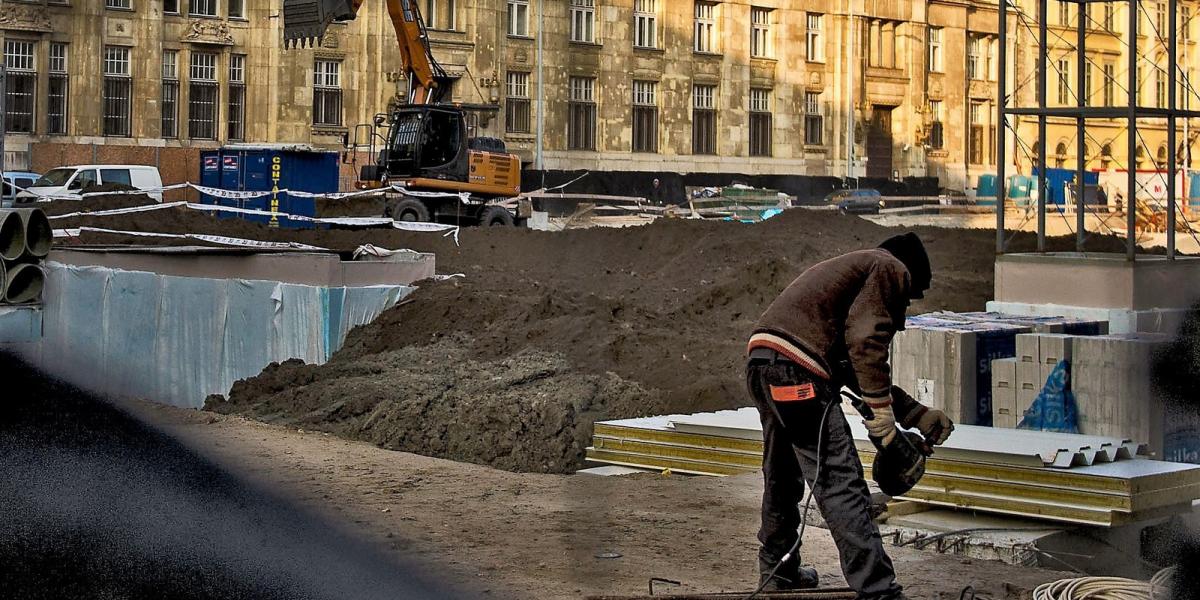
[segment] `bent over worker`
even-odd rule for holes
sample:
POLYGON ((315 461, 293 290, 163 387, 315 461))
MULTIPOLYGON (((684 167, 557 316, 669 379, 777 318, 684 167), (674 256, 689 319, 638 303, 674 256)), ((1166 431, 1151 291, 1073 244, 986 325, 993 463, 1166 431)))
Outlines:
POLYGON ((892 336, 903 327, 910 300, 921 298, 931 283, 931 268, 923 244, 915 234, 910 233, 885 240, 879 248, 856 251, 816 264, 793 281, 760 317, 748 345, 747 384, 761 416, 764 442, 763 466, 764 484, 759 560, 760 584, 764 590, 784 590, 817 587, 817 571, 801 564, 798 551, 788 553, 798 541, 799 507, 807 481, 836 544, 845 578, 861 599, 897 600, 905 598, 869 511, 870 496, 849 426, 839 406, 841 387, 847 387, 859 394, 872 409, 873 418, 864 422, 871 435, 888 444, 897 436, 896 424, 918 429, 934 444, 943 443, 954 426, 942 411, 923 406, 892 384, 888 360, 892 336))

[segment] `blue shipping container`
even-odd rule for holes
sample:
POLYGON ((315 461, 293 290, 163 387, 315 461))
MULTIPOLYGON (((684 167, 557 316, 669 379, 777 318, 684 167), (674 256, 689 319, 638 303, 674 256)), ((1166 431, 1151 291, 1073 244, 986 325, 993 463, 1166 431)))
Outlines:
MULTIPOLYGON (((1047 204, 1063 205, 1066 201, 1066 187, 1073 184, 1077 172, 1071 169, 1055 168, 1046 168, 1046 176, 1048 189, 1047 194, 1047 204)), ((1099 181, 1099 174, 1094 172, 1084 172, 1084 185, 1096 185, 1099 181)), ((1039 171, 1035 168, 1032 172, 1036 182, 1039 171)))
MULTIPOLYGON (((312 193, 334 193, 338 191, 339 174, 338 153, 290 146, 254 145, 234 145, 201 153, 200 185, 232 191, 267 191, 288 189, 312 193)), ((263 197, 251 199, 219 198, 201 193, 201 203, 312 217, 316 216, 315 199, 294 197, 286 193, 273 193, 263 197)), ((248 220, 266 223, 272 226, 296 227, 311 226, 310 222, 293 220, 273 215, 239 215, 248 220)))

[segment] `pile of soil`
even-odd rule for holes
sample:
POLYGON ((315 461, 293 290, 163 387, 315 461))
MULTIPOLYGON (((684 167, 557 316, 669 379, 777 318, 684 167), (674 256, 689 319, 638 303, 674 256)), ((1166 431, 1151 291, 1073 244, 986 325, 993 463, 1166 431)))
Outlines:
POLYGON ((492 361, 472 358, 471 339, 452 335, 428 346, 415 346, 335 362, 315 369, 297 360, 269 366, 260 376, 236 383, 230 397, 247 400, 251 403, 211 401, 208 408, 220 412, 240 412, 263 420, 331 432, 344 437, 368 441, 385 448, 491 465, 502 469, 556 473, 574 470, 589 441, 591 423, 613 413, 632 413, 651 403, 651 395, 644 389, 613 374, 589 374, 573 368, 563 355, 529 348, 492 361))
MULTIPOLYGON (((665 219, 639 228, 574 230, 550 233, 511 229, 464 229, 461 247, 436 235, 388 231, 291 232, 291 239, 334 249, 364 243, 436 252, 439 272, 466 274, 464 278, 422 284, 414 295, 370 324, 352 331, 343 347, 324 367, 287 363, 237 385, 226 400, 213 399, 207 408, 369 440, 386 446, 516 470, 569 471, 582 464, 584 446, 594 420, 714 410, 749 405, 742 381, 744 344, 756 318, 787 283, 808 266, 845 252, 872 246, 896 232, 856 217, 795 209, 760 224, 665 219), (520 379, 533 363, 543 366, 534 388, 520 379), (486 443, 454 441, 472 435, 486 443), (516 421, 519 414, 539 422, 516 421), (560 424, 565 430, 546 434, 560 424)), ((930 251, 935 273, 933 288, 910 312, 981 310, 993 291, 994 231, 918 228, 930 251)), ((1120 239, 1093 237, 1094 248, 1120 251, 1120 239)), ((1013 250, 1031 249, 1035 238, 1020 233, 1013 241, 1013 250)), ((1051 248, 1070 249, 1074 240, 1056 239, 1051 248)))

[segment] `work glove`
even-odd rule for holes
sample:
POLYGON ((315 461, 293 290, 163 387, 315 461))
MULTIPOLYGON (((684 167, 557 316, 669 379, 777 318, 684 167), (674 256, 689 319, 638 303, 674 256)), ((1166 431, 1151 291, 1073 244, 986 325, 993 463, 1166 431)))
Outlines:
POLYGON ((947 440, 954 428, 953 422, 942 410, 927 408, 914 418, 909 418, 907 426, 916 428, 923 434, 927 442, 933 445, 941 445, 947 440))
POLYGON ((891 396, 881 399, 873 399, 868 403, 873 414, 871 419, 864 419, 864 424, 868 431, 870 436, 881 440, 883 446, 889 445, 896 435, 896 420, 891 405, 891 396))

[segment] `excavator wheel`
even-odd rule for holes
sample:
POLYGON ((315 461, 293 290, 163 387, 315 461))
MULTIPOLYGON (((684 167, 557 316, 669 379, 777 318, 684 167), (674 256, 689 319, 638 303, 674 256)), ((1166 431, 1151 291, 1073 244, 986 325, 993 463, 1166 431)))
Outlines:
POLYGON ((384 215, 398 221, 417 222, 431 222, 431 215, 427 206, 419 200, 411 198, 406 198, 396 201, 388 206, 384 215))
POLYGON ((479 221, 479 225, 483 227, 502 226, 509 227, 514 225, 514 218, 511 212, 500 206, 487 206, 480 212, 479 221))

